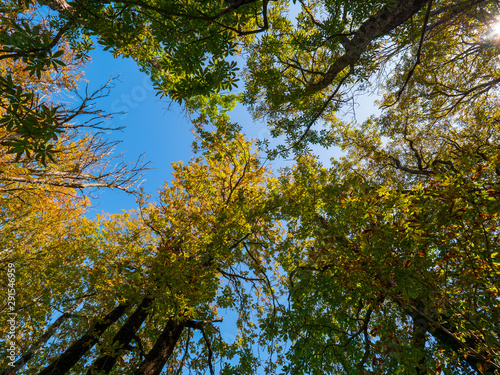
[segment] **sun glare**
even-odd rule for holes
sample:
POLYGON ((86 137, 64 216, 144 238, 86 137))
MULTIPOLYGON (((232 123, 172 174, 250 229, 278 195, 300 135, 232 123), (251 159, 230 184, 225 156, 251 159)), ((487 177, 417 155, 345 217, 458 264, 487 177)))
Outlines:
POLYGON ((492 34, 496 35, 494 36, 499 36, 500 34, 500 21, 498 21, 494 23, 492 27, 492 34))
POLYGON ((491 24, 490 28, 490 32, 488 33, 488 37, 491 38, 499 39, 500 37, 500 21, 496 21, 495 23, 491 24))

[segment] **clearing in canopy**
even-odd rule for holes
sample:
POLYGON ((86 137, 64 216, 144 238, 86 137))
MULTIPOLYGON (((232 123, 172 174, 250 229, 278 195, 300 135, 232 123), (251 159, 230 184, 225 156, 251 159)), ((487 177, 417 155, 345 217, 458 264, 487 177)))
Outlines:
POLYGON ((128 0, 122 1, 4 0, 0 8, 0 238, 2 295, 0 374, 249 374, 490 374, 500 374, 500 105, 500 4, 492 0, 285 1, 253 0, 128 0), (173 180, 161 187, 156 201, 136 188, 147 165, 119 163, 112 155, 113 143, 102 137, 110 114, 97 108, 108 87, 81 96, 71 105, 61 98, 77 89, 84 67, 96 44, 114 56, 132 58, 150 77, 162 100, 181 104, 196 128, 192 160, 173 164, 173 180), (137 211, 87 218, 89 188, 137 194, 137 211), (247 109, 258 126, 266 125, 274 139, 253 142, 243 134, 253 123, 232 123, 231 112, 236 105, 247 109), (367 94, 377 94, 379 112, 361 123, 352 119, 356 108, 367 94), (9 264, 15 264, 15 334, 9 326, 9 264), (312 147, 341 148, 343 156, 323 162, 310 151, 312 147), (266 160, 293 160, 291 167, 279 170, 266 160), (17 348, 13 359, 7 348, 17 348))

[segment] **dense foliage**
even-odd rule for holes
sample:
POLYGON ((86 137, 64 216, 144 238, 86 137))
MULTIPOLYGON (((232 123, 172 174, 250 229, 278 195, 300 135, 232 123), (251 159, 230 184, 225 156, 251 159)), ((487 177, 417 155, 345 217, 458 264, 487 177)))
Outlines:
POLYGON ((2 351, 2 374, 103 374, 218 373, 227 374, 279 373, 302 374, 500 374, 500 191, 499 42, 497 2, 485 0, 297 1, 237 0, 205 1, 139 0, 113 1, 5 0, 0 9, 0 166, 1 266, 7 273, 15 263, 17 286, 16 307, 18 330, 10 337, 8 299, 2 305, 2 339, 18 348, 15 361, 2 351), (116 56, 132 57, 151 77, 160 95, 181 103, 196 116, 195 158, 186 164, 174 164, 173 181, 161 189, 159 203, 139 194, 137 212, 91 220, 85 217, 86 200, 77 192, 88 187, 117 187, 130 192, 140 167, 109 167, 109 145, 91 133, 101 124, 78 122, 101 93, 84 97, 74 110, 53 93, 75 88, 83 65, 95 41, 116 56), (271 173, 260 160, 254 146, 228 118, 237 101, 248 107, 254 118, 264 120, 281 145, 260 144, 269 157, 294 155, 294 167, 271 173), (360 123, 340 119, 360 96, 376 89, 380 96, 380 114, 360 123), (325 167, 308 151, 311 144, 340 147, 345 155, 325 167), (234 319, 238 334, 227 338, 218 328, 234 319))

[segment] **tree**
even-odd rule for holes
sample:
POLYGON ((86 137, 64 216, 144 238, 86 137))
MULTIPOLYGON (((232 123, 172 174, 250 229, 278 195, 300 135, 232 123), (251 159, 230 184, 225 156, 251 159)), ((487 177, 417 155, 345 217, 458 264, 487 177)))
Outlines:
POLYGON ((55 32, 47 20, 40 15, 36 7, 7 2, 1 13, 2 18, 0 64, 2 95, 0 99, 0 149, 1 153, 0 192, 9 195, 16 194, 22 191, 59 190, 71 195, 71 190, 95 187, 112 187, 132 192, 145 166, 140 160, 131 166, 124 163, 113 165, 115 161, 111 154, 115 144, 106 141, 99 132, 110 129, 102 126, 102 121, 110 117, 106 112, 92 108, 100 98, 107 95, 111 82, 92 93, 78 94, 77 87, 82 75, 81 68, 88 58, 77 45, 71 43, 59 32, 51 39, 55 32), (70 95, 78 97, 77 106, 71 109, 70 95))
POLYGON ((434 80, 437 95, 455 95, 458 99, 480 95, 496 85, 497 81, 491 67, 496 60, 495 41, 484 37, 490 32, 498 14, 495 3, 490 1, 434 1, 416 0, 390 2, 316 1, 300 2, 300 10, 294 26, 286 11, 289 2, 246 1, 238 2, 179 2, 157 1, 149 4, 141 1, 114 3, 103 2, 85 6, 63 1, 49 1, 43 2, 59 12, 60 24, 73 23, 85 32, 100 37, 100 42, 115 53, 133 57, 153 77, 161 91, 175 100, 185 100, 190 104, 190 98, 228 90, 235 84, 236 63, 230 59, 241 51, 248 54, 245 73, 245 102, 254 112, 255 116, 267 116, 275 133, 288 135, 288 146, 299 150, 309 142, 324 142, 323 133, 314 131, 315 124, 351 98, 353 89, 366 87, 374 74, 388 66, 396 66, 395 75, 400 77, 396 92, 404 91, 407 81, 417 77, 421 68, 432 69, 440 76, 434 80), (450 84, 455 76, 444 72, 466 71, 458 88, 450 84))
MULTIPOLYGON (((22 355, 18 361, 19 369, 27 365, 26 373, 121 373, 132 371, 137 374, 159 374, 165 366, 170 372, 188 366, 195 371, 208 369, 212 374, 217 363, 222 373, 250 373, 257 360, 249 349, 255 339, 251 311, 258 313, 258 306, 273 303, 273 291, 270 279, 269 244, 277 241, 280 229, 266 210, 266 186, 269 174, 251 150, 251 143, 230 130, 234 126, 221 124, 217 133, 203 130, 204 139, 198 141, 196 150, 202 154, 187 165, 174 164, 174 179, 170 186, 165 186, 158 204, 148 203, 144 197, 141 211, 92 221, 79 216, 60 222, 48 231, 34 230, 40 241, 29 241, 30 248, 11 252, 5 262, 15 262, 18 274, 18 289, 25 291, 18 296, 18 320, 27 334, 19 334, 18 341, 22 355), (237 325, 240 332, 234 343, 225 343, 214 324, 221 321, 219 309, 231 308, 239 314, 237 325), (220 358, 236 356, 243 358, 241 364, 223 363, 220 358), (50 282, 46 282, 32 269, 39 269, 50 273, 50 282), (34 292, 41 297, 33 301, 29 296, 34 292), (195 347, 198 355, 190 359, 195 347), (229 130, 225 133, 221 131, 224 126, 229 130)), ((9 374, 11 369, 5 367, 4 374, 9 374)))
POLYGON ((332 169, 324 168, 312 157, 303 157, 292 171, 282 177, 280 185, 276 187, 280 218, 289 222, 289 237, 280 247, 281 263, 289 275, 288 287, 292 305, 270 332, 294 343, 288 355, 288 369, 295 373, 313 373, 319 370, 330 373, 472 373, 499 373, 498 341, 500 336, 498 295, 499 249, 499 176, 498 101, 483 101, 472 113, 468 107, 453 117, 431 117, 421 111, 421 106, 407 102, 392 108, 382 119, 369 119, 361 129, 345 126, 338 137, 348 156, 334 163, 332 169))
MULTIPOLYGON (((159 0, 152 2, 137 1, 115 2, 70 3, 63 0, 47 0, 42 2, 52 10, 49 19, 53 29, 52 42, 63 34, 84 54, 89 48, 89 36, 95 36, 101 44, 115 54, 134 58, 143 69, 149 73, 162 94, 195 108, 200 104, 199 98, 222 94, 236 85, 238 67, 233 58, 242 52, 246 54, 246 70, 239 76, 245 79, 244 102, 257 117, 266 116, 274 135, 285 134, 288 142, 277 150, 287 153, 288 149, 303 150, 310 142, 328 144, 327 132, 314 129, 317 122, 327 120, 330 113, 338 110, 374 81, 374 74, 394 67, 391 84, 396 98, 400 98, 409 81, 418 80, 427 88, 419 94, 432 92, 442 101, 453 97, 460 103, 487 93, 498 83, 493 68, 497 62, 496 42, 491 32, 498 14, 495 1, 427 1, 423 0, 387 2, 383 1, 304 1, 294 5, 294 11, 299 10, 294 26, 288 12, 289 2, 248 1, 186 2, 159 0), (425 72, 436 72, 432 78, 421 75, 425 72)), ((33 56, 38 65, 46 63, 51 55, 33 56)), ((15 45, 13 53, 22 56, 26 48, 15 45)))
MULTIPOLYGON (((131 56, 153 78, 161 94, 201 110, 201 120, 217 116, 217 109, 228 110, 239 96, 221 97, 235 85, 237 64, 232 59, 241 52, 247 55, 242 99, 256 117, 265 117, 274 136, 285 135, 285 142, 270 154, 298 152, 298 165, 275 184, 268 208, 276 211, 274 220, 288 223, 289 236, 268 259, 278 260, 287 277, 279 279, 291 299, 288 310, 270 309, 268 318, 260 322, 267 336, 291 342, 285 369, 298 373, 404 373, 455 372, 498 373, 498 196, 499 159, 497 95, 498 37, 491 32, 499 14, 496 2, 471 0, 351 1, 301 1, 295 23, 286 12, 287 2, 250 1, 226 2, 171 1, 73 2, 46 0, 52 33, 41 45, 39 34, 23 27, 26 43, 12 42, 6 54, 26 58, 35 73, 54 59, 53 42, 63 35, 83 54, 91 35, 116 55, 131 56), (348 124, 337 119, 337 113, 375 82, 382 88, 382 115, 361 124, 348 124), (310 143, 341 146, 348 155, 324 169, 306 152, 310 143)), ((208 169, 196 162, 187 169, 178 166, 179 188, 165 191, 165 208, 149 211, 146 223, 162 241, 154 249, 168 248, 171 255, 161 267, 173 267, 181 277, 167 285, 144 270, 146 285, 180 286, 185 280, 207 282, 171 293, 180 309, 160 325, 166 334, 150 333, 149 346, 164 345, 147 358, 174 361, 172 353, 190 338, 184 329, 197 320, 191 309, 197 306, 208 321, 216 317, 207 305, 217 289, 215 283, 219 274, 234 280, 243 275, 215 265, 221 258, 233 262, 227 251, 212 255, 212 241, 224 243, 227 234, 245 227, 248 222, 235 220, 247 210, 222 183, 216 193, 208 169), (229 196, 235 209, 221 203, 229 196), (193 189, 202 180, 206 189, 193 189)), ((111 304, 96 315, 110 318, 98 323, 116 330, 101 342, 114 342, 121 348, 129 347, 117 326, 130 327, 155 314, 142 308, 162 300, 141 294, 128 305, 111 304), (125 307, 135 309, 123 324, 125 307)), ((220 144, 210 142, 211 171, 221 167, 220 144)), ((97 367, 119 354, 94 351, 90 354, 97 367)), ((97 343, 83 332, 71 339, 76 344, 97 343)), ((213 344, 202 343, 209 357, 217 353, 213 344)), ((140 347, 137 353, 131 368, 139 366, 140 347)), ((140 262, 153 266, 155 257, 140 262)), ((208 140, 218 140, 208 133, 202 135, 208 140)), ((251 356, 241 358, 248 366, 251 356)))
POLYGON ((1 10, 2 26, 0 30, 2 73, 0 84, 2 91, 1 110, 2 146, 9 146, 9 152, 16 154, 18 158, 25 155, 43 163, 53 155, 51 140, 56 140, 61 131, 60 124, 64 119, 56 105, 47 105, 43 97, 51 93, 50 89, 60 88, 73 89, 79 77, 77 71, 83 60, 61 42, 62 33, 52 40, 52 30, 44 18, 39 19, 35 8, 23 3, 7 2, 1 10), (65 66, 68 61, 71 66, 65 66))
MULTIPOLYGON (((297 168, 281 178, 281 184, 276 187, 280 220, 288 220, 289 238, 280 246, 281 264, 287 272, 291 306, 282 316, 280 325, 271 325, 268 332, 294 344, 287 354, 287 370, 294 373, 403 373, 458 372, 495 373, 499 371, 498 344, 499 332, 498 323, 498 177, 497 100, 495 92, 496 40, 489 33, 498 11, 489 3, 428 2, 411 23, 394 29, 385 37, 384 46, 368 45, 362 56, 352 64, 341 65, 353 47, 348 47, 382 11, 368 10, 372 15, 359 27, 334 40, 332 31, 341 18, 318 3, 303 8, 302 29, 279 33, 261 41, 250 57, 248 78, 252 77, 247 94, 257 113, 267 116, 276 133, 288 135, 288 145, 302 147, 298 142, 308 141, 341 146, 347 153, 346 158, 334 162, 331 169, 323 168, 310 157, 300 159, 297 168), (382 115, 360 126, 339 122, 332 110, 341 90, 353 89, 351 80, 363 75, 367 78, 393 57, 400 59, 387 83, 382 115), (321 118, 327 125, 323 132, 312 132, 312 125, 321 118), (331 46, 330 41, 339 45, 340 53, 331 46)), ((347 8, 345 19, 354 18, 347 8)), ((334 8, 341 15, 342 7, 334 8)))

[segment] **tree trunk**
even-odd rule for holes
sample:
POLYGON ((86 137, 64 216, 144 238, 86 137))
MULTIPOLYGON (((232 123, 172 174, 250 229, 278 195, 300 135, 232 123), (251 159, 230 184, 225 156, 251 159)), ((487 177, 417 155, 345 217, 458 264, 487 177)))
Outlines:
POLYGON ((157 340, 154 346, 145 358, 134 375, 159 375, 161 372, 164 366, 170 357, 176 345, 185 326, 185 323, 172 320, 169 320, 165 328, 157 340))
POLYGON ((79 299, 67 310, 58 318, 54 321, 44 334, 34 343, 32 345, 26 353, 19 359, 15 362, 13 367, 7 369, 0 372, 0 375, 4 375, 13 374, 20 369, 39 351, 58 329, 71 315, 83 302, 87 297, 83 297, 79 299))
POLYGON ((404 23, 427 4, 429 0, 399 0, 388 5, 367 19, 354 33, 353 37, 345 42, 345 53, 336 60, 329 68, 321 80, 308 86, 305 90, 305 95, 310 95, 324 89, 330 85, 334 80, 344 69, 357 63, 365 49, 375 40, 385 35, 395 28, 404 23))
POLYGON ((424 303, 420 301, 416 301, 417 309, 406 309, 406 311, 412 318, 415 324, 422 328, 425 328, 428 333, 432 335, 441 346, 456 353, 463 351, 465 360, 477 374, 483 374, 484 370, 491 369, 496 371, 500 371, 500 366, 478 354, 478 343, 469 337, 463 342, 454 336, 456 329, 450 325, 449 320, 446 316, 441 316, 437 317, 428 315, 425 311, 424 303))
POLYGON ((98 341, 103 332, 119 319, 125 312, 129 306, 128 302, 119 305, 115 308, 101 320, 99 320, 78 340, 48 366, 37 375, 62 375, 67 373, 98 341))
POLYGON ((425 347, 428 328, 429 330, 427 319, 420 317, 418 318, 413 318, 413 347, 421 352, 420 357, 418 360, 416 367, 416 375, 427 375, 425 347))
POLYGON ((152 304, 153 300, 154 299, 145 297, 131 316, 127 320, 115 335, 111 345, 112 349, 110 354, 103 354, 97 359, 95 361, 92 367, 88 370, 87 375, 92 375, 97 373, 101 374, 105 374, 109 373, 115 364, 118 357, 122 354, 123 348, 127 346, 134 338, 138 330, 148 315, 150 313, 145 310, 152 304))

